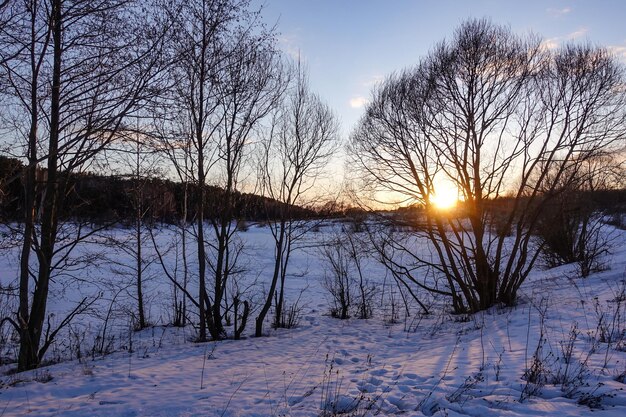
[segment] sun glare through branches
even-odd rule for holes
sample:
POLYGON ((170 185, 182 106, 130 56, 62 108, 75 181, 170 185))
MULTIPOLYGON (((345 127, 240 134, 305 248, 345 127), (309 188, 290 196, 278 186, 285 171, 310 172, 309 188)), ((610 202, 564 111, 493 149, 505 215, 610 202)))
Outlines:
POLYGON ((434 207, 440 210, 448 210, 453 208, 457 205, 459 200, 459 196, 458 189, 452 184, 443 182, 437 185, 434 193, 429 197, 430 203, 434 205, 434 207))

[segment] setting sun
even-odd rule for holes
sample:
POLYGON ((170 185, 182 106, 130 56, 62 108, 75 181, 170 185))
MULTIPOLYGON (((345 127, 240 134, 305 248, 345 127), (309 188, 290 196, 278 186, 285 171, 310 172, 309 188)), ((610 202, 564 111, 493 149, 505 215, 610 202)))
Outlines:
POLYGON ((435 193, 430 197, 430 202, 438 209, 445 210, 450 209, 456 206, 458 202, 458 192, 455 187, 445 184, 447 185, 440 185, 437 189, 435 193))

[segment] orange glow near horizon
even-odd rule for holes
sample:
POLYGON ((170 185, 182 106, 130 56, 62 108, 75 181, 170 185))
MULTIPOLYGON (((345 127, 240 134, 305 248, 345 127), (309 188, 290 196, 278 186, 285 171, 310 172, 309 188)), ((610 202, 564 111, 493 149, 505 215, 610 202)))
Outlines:
POLYGON ((436 188, 436 190, 434 194, 430 196, 430 201, 437 209, 442 210, 448 210, 454 208, 458 204, 459 200, 458 192, 457 188, 453 185, 449 183, 440 183, 436 188))

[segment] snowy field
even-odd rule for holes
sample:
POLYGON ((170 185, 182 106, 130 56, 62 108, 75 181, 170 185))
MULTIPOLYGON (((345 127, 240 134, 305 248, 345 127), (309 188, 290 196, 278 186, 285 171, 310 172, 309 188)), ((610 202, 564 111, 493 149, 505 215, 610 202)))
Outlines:
MULTIPOLYGON (((406 416, 577 416, 592 413, 607 416, 626 416, 626 232, 618 231, 606 269, 585 279, 577 277, 573 264, 549 270, 537 269, 521 288, 519 304, 512 308, 496 308, 471 316, 455 316, 436 306, 429 316, 412 307, 408 314, 392 281, 374 260, 365 261, 368 280, 376 284, 372 319, 339 320, 329 316, 330 297, 322 284, 327 268, 314 244, 329 239, 338 226, 328 226, 311 236, 311 242, 295 252, 288 281, 287 304, 299 299, 300 321, 295 329, 268 330, 268 337, 252 338, 254 311, 243 339, 194 344, 196 329, 171 327, 173 289, 155 260, 146 270, 147 316, 154 326, 136 333, 132 331, 133 292, 132 277, 123 268, 133 260, 122 250, 101 245, 107 238, 83 246, 80 255, 90 262, 87 268, 69 265, 70 273, 57 277, 50 305, 54 321, 84 297, 99 296, 92 308, 61 333, 46 358, 55 364, 21 374, 11 373, 12 363, 0 366, 0 416, 335 416, 401 415, 406 416), (103 350, 112 351, 106 355, 96 353, 103 350)), ((268 228, 253 225, 239 236, 245 245, 239 289, 257 306, 272 270, 272 243, 268 228)), ((8 286, 17 276, 16 250, 4 250, 0 266, 2 285, 8 286)), ((164 230, 155 236, 169 267, 176 271, 174 236, 164 230)), ((10 339, 2 342, 1 358, 15 357, 15 344, 10 339)), ((5 297, 0 306, 4 315, 9 305, 5 297)), ((120 229, 108 237, 124 236, 120 229)))

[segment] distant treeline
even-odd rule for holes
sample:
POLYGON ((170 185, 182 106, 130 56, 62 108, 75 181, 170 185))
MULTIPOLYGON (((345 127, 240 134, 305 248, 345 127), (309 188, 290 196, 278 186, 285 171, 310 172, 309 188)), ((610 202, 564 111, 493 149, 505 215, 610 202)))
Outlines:
MULTIPOLYGON (((610 216, 626 212, 626 189, 600 189, 598 190, 570 190, 564 191, 555 198, 551 198, 545 208, 544 216, 556 221, 561 216, 571 216, 583 212, 601 212, 610 216)), ((387 217, 392 218, 395 223, 410 225, 420 224, 424 221, 425 209, 421 204, 415 204, 387 212, 387 217)), ((488 213, 502 219, 506 217, 515 203, 515 199, 508 197, 501 197, 490 201, 485 208, 488 213)), ((465 206, 462 202, 450 212, 454 216, 463 217, 468 214, 465 206)), ((345 214, 349 217, 356 218, 359 214, 357 209, 352 209, 345 214)), ((518 203, 527 204, 523 198, 518 203)))
MULTIPOLYGON (((65 220, 74 219, 100 224, 111 222, 125 223, 134 220, 140 206, 144 220, 168 223, 178 222, 183 216, 184 208, 185 184, 159 178, 136 178, 125 176, 107 176, 91 174, 66 174, 62 173, 60 183, 66 183, 67 192, 64 203, 60 210, 60 217, 65 220)), ((23 207, 24 197, 23 174, 25 165, 17 159, 0 156, 0 219, 7 221, 21 221, 24 216, 23 207)), ((285 208, 284 204, 272 199, 248 193, 236 193, 234 199, 234 218, 242 220, 262 221, 277 218, 280 210, 285 208)), ((220 187, 206 186, 206 202, 205 219, 215 218, 220 212, 225 193, 220 187)), ((194 210, 197 193, 195 185, 187 184, 187 218, 190 222, 195 216, 194 210)), ((318 215, 314 210, 295 206, 290 206, 290 215, 294 218, 308 218, 318 215)), ((39 170, 38 178, 43 179, 46 174, 45 170, 39 170)), ((36 197, 41 201, 41 193, 36 197)))
MULTIPOLYGON (((577 209, 579 205, 591 206, 594 210, 598 210, 609 214, 626 212, 626 189, 599 189, 597 190, 578 190, 564 191, 555 199, 553 199, 551 204, 558 204, 563 200, 567 200, 568 206, 572 209, 577 209)), ((515 199, 508 197, 501 197, 489 201, 487 208, 488 211, 506 211, 509 207, 515 203, 515 199)), ((409 215, 422 213, 424 209, 422 205, 418 204, 399 208, 395 211, 399 214, 405 214, 409 215)), ((458 207, 458 212, 463 213, 464 207, 462 202, 458 207)), ((522 204, 525 199, 521 198, 522 204)))

